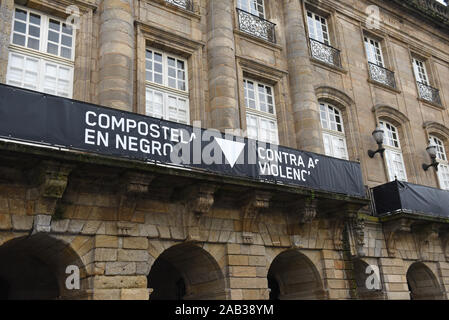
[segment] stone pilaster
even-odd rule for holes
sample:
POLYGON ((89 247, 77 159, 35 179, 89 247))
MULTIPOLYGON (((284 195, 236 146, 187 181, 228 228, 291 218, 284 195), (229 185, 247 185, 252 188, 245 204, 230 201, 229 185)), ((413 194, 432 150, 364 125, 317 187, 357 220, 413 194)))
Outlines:
POLYGON ((308 46, 307 45, 308 40, 304 25, 301 2, 298 0, 284 0, 285 32, 286 37, 288 66, 290 75, 290 90, 294 115, 296 141, 298 148, 308 151, 314 152, 323 153, 324 149, 322 139, 318 102, 315 94, 313 69, 310 62, 308 46))
POLYGON ((102 105, 128 111, 133 111, 133 86, 134 36, 133 0, 108 0, 102 2, 100 6, 100 26, 99 49, 99 88, 98 93, 99 97, 98 101, 102 105))
POLYGON ((407 281, 406 276, 406 269, 404 263, 402 259, 394 258, 380 258, 379 261, 380 272, 383 282, 383 288, 386 295, 386 300, 406 300, 410 299, 410 293, 408 289, 407 281))
POLYGON ((233 12, 234 8, 231 1, 213 0, 209 0, 207 8, 208 37, 207 44, 208 74, 209 88, 210 118, 210 125, 214 128, 220 130, 240 128, 237 98, 238 87, 236 71, 235 50, 235 46, 233 28, 233 12))
POLYGON ((227 272, 226 276, 228 279, 230 287, 229 288, 230 299, 235 300, 257 300, 261 299, 265 300, 269 298, 268 282, 266 277, 267 271, 266 257, 265 247, 260 245, 227 244, 227 272))

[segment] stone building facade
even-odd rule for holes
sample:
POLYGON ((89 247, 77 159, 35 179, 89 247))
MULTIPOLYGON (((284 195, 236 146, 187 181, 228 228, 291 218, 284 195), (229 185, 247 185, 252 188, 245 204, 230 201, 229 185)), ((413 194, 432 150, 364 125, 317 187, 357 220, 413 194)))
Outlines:
POLYGON ((381 216, 376 213, 370 189, 396 179, 439 189, 449 189, 449 112, 449 8, 437 1, 355 0, 43 0, 0 0, 0 82, 126 111, 160 117, 190 124, 200 120, 203 127, 229 130, 285 146, 360 162, 367 194, 361 198, 335 193, 247 180, 65 150, 44 148, 0 140, 0 298, 128 299, 449 299, 449 218, 406 211, 381 216), (367 155, 376 145, 371 133, 379 124, 385 130, 384 157, 367 155), (439 145, 440 171, 421 168, 431 160, 426 151, 429 139, 439 145), (66 267, 72 265, 80 267, 80 290, 68 290, 66 267), (66 9, 73 4, 80 10, 79 25, 75 32, 65 29, 64 22, 73 12, 66 9), (378 268, 380 285, 368 289, 366 279, 378 268))

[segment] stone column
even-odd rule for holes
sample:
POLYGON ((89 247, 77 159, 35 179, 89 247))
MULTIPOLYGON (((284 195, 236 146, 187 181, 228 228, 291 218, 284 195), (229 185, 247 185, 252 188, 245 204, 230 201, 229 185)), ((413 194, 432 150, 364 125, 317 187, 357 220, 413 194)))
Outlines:
POLYGON ((2 0, 0 3, 0 30, 3 30, 0 34, 0 83, 6 83, 6 78, 7 68, 9 56, 9 52, 8 47, 10 43, 11 30, 12 26, 11 24, 12 22, 14 11, 14 0, 2 0))
POLYGON ((319 107, 314 88, 314 80, 313 69, 310 63, 306 32, 303 19, 303 12, 300 0, 284 0, 284 9, 287 51, 288 65, 290 76, 290 87, 294 116, 296 140, 298 148, 308 151, 322 153, 324 152, 319 114, 319 107))
POLYGON ((100 25, 99 48, 99 97, 98 101, 102 105, 128 111, 133 111, 133 86, 134 36, 133 0, 103 0, 100 6, 100 25))
POLYGON ((220 130, 239 128, 239 117, 237 97, 237 91, 238 85, 236 72, 235 47, 233 29, 233 9, 232 1, 215 0, 209 0, 207 7, 208 36, 207 45, 208 70, 209 92, 210 116, 210 125, 214 128, 220 130))

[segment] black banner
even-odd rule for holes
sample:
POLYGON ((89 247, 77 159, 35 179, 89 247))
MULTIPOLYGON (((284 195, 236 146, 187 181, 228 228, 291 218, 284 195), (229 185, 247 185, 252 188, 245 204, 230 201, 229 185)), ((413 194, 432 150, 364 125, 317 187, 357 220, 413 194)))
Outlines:
POLYGON ((208 130, 136 114, 108 108, 4 85, 0 85, 0 136, 10 139, 14 139, 119 157, 123 157, 155 163, 161 163, 201 169, 232 176, 237 176, 307 187, 315 189, 361 197, 365 196, 360 164, 313 153, 301 151, 230 135, 226 135, 215 130, 208 130))
POLYGON ((449 217, 449 191, 434 188, 401 181, 395 181, 373 188, 373 194, 376 207, 376 211, 378 215, 393 213, 398 210, 402 210, 407 212, 419 213, 439 217, 449 217))

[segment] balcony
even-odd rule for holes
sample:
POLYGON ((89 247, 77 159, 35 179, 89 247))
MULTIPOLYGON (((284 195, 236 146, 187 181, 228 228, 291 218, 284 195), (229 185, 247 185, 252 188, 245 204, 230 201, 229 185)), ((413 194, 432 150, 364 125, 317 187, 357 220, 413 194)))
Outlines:
POLYGON ((327 64, 341 68, 341 63, 340 50, 321 42, 310 38, 310 43, 311 53, 312 57, 327 64))
POLYGON ((193 12, 193 0, 165 0, 166 2, 177 6, 189 11, 193 12))
POLYGON ((239 29, 244 32, 272 43, 276 43, 275 27, 277 25, 273 23, 257 16, 243 10, 237 8, 239 29))
POLYGON ((368 62, 369 66, 370 79, 383 85, 396 89, 396 84, 395 79, 394 72, 387 69, 374 63, 368 62))
POLYGON ((416 216, 427 216, 446 219, 449 218, 449 191, 434 188, 400 181, 395 181, 376 187, 372 189, 373 198, 376 210, 376 215, 381 216, 388 216, 400 214, 410 214, 416 216))
POLYGON ((429 102, 438 105, 442 105, 441 100, 439 92, 439 90, 421 82, 417 82, 419 93, 420 98, 429 102))

